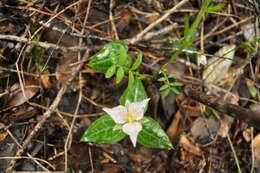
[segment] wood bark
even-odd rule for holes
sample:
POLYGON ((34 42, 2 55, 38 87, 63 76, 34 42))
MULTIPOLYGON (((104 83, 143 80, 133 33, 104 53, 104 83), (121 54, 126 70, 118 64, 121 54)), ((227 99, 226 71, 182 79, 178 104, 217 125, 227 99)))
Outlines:
POLYGON ((250 110, 250 109, 245 108, 238 105, 232 104, 225 101, 224 102, 222 98, 212 95, 208 95, 204 92, 199 91, 191 86, 187 86, 184 91, 185 95, 192 99, 212 108, 221 113, 223 113, 233 117, 236 119, 240 120, 258 129, 260 129, 260 112, 250 110))

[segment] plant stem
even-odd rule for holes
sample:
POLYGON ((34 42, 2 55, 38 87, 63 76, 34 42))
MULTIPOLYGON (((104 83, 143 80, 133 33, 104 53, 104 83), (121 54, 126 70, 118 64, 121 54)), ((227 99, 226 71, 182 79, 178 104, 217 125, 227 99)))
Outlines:
POLYGON ((181 44, 180 48, 172 55, 169 61, 165 64, 163 66, 161 69, 161 71, 166 71, 167 68, 169 64, 173 63, 176 59, 182 52, 185 49, 192 44, 193 40, 191 39, 193 34, 198 26, 200 21, 201 21, 202 17, 208 12, 208 7, 212 0, 205 0, 203 4, 201 9, 196 17, 195 21, 194 21, 189 29, 187 34, 182 41, 181 44))

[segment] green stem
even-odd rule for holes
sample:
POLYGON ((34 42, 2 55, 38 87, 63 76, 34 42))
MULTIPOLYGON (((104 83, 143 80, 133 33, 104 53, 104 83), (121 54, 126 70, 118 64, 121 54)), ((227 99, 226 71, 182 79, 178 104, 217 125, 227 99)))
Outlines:
POLYGON ((201 21, 202 17, 208 12, 208 7, 212 0, 205 0, 200 11, 199 12, 195 20, 192 24, 190 28, 189 27, 188 32, 187 34, 182 41, 181 44, 180 48, 172 55, 169 61, 166 64, 165 63, 161 69, 161 71, 166 71, 167 68, 169 64, 173 63, 176 59, 182 52, 185 49, 192 44, 193 40, 191 39, 193 34, 198 26, 200 21, 201 21))

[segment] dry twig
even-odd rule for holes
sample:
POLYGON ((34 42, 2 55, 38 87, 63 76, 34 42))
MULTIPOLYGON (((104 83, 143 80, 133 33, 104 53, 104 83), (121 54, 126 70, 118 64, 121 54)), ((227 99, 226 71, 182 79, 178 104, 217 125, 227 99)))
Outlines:
POLYGON ((169 10, 161 17, 157 20, 152 23, 148 26, 142 31, 134 37, 133 38, 129 40, 129 43, 133 44, 141 40, 144 35, 153 28, 167 18, 168 18, 168 16, 172 14, 175 10, 183 5, 187 2, 189 1, 187 0, 183 0, 175 6, 169 10))
POLYGON ((260 116, 259 112, 253 111, 234 104, 233 104, 223 101, 223 99, 215 96, 210 95, 206 95, 206 93, 198 91, 190 86, 190 85, 186 87, 184 91, 187 96, 197 101, 214 109, 221 113, 223 113, 233 117, 237 119, 247 123, 252 126, 258 129, 260 129, 260 116))

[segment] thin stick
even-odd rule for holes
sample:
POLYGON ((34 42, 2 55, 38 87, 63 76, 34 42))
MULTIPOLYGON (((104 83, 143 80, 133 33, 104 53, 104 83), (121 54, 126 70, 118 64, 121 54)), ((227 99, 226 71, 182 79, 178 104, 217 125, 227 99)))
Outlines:
POLYGON ((133 44, 137 42, 142 39, 143 36, 149 31, 157 25, 167 18, 168 18, 168 16, 172 14, 175 10, 183 5, 187 2, 188 2, 188 0, 184 0, 182 1, 175 6, 169 10, 161 17, 157 20, 152 23, 148 26, 142 31, 133 38, 129 40, 129 43, 133 44))
POLYGON ((94 168, 92 154, 90 146, 88 149, 89 153, 89 158, 91 167, 91 171, 94 172, 94 168))
POLYGON ((232 24, 225 28, 219 31, 213 32, 215 33, 210 33, 204 36, 204 40, 211 36, 217 35, 227 31, 244 23, 247 22, 255 17, 256 16, 250 16, 236 23, 232 24))
POLYGON ((251 155, 252 159, 251 157, 252 161, 250 173, 254 173, 255 163, 255 154, 254 149, 252 143, 253 145, 252 141, 254 137, 254 129, 252 126, 250 129, 251 145, 251 155))
POLYGON ((0 39, 7 40, 16 41, 28 44, 32 44, 33 45, 42 47, 48 49, 52 48, 54 49, 58 49, 64 51, 64 52, 73 51, 86 50, 86 47, 71 46, 71 47, 58 46, 57 44, 47 43, 48 42, 33 41, 29 41, 31 40, 24 37, 20 37, 12 35, 4 35, 0 34, 0 39))
POLYGON ((114 5, 115 2, 112 0, 110 0, 109 13, 109 18, 111 23, 112 31, 112 38, 116 40, 120 40, 119 39, 117 32, 116 26, 114 22, 113 14, 113 10, 112 12, 114 5))
POLYGON ((235 161, 236 165, 237 165, 238 173, 242 173, 239 162, 237 155, 231 140, 229 134, 227 134, 227 138, 231 148, 235 161))

